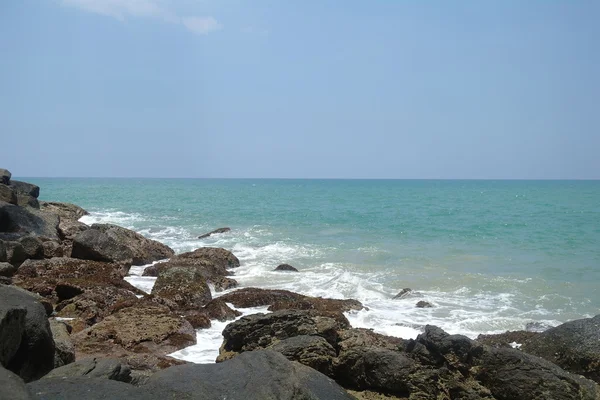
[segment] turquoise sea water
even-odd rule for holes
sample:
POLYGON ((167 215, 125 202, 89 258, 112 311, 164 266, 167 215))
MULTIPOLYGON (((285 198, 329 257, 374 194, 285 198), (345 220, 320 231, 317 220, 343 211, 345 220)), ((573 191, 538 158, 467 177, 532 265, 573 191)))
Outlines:
POLYGON ((241 259, 242 267, 235 272, 242 286, 284 288, 311 295, 357 298, 370 308, 350 316, 352 325, 374 328, 384 333, 406 336, 414 335, 426 323, 436 324, 451 332, 475 336, 480 333, 522 329, 531 321, 551 326, 569 320, 599 314, 600 304, 600 181, 465 181, 407 180, 252 180, 152 179, 76 179, 24 178, 41 186, 41 199, 73 202, 93 212, 83 222, 113 222, 168 244, 180 253, 202 246, 216 246, 228 248, 241 259), (194 239, 200 234, 222 226, 230 226, 233 232, 201 240, 194 239), (284 262, 296 266, 302 273, 275 273, 271 269, 284 262), (401 300, 390 300, 403 287, 409 287, 419 293, 401 300), (432 309, 417 309, 414 303, 424 299, 434 304, 432 309))

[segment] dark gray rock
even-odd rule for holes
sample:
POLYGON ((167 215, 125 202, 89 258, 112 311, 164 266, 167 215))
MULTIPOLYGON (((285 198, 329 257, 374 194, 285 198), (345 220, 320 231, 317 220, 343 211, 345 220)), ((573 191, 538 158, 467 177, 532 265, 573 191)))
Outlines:
POLYGON ((6 250, 6 261, 13 265, 18 266, 22 264, 26 260, 29 258, 27 253, 25 249, 22 244, 16 241, 5 241, 4 246, 6 250))
POLYGON ((543 358, 570 372, 582 375, 597 382, 600 382, 600 314, 592 318, 581 319, 565 323, 533 336, 522 344, 521 350, 543 358))
POLYGON ((131 371, 130 366, 117 359, 105 358, 86 358, 60 367, 53 370, 41 379, 58 378, 85 377, 90 378, 101 378, 123 382, 127 383, 131 382, 131 371))
POLYGON ((163 393, 171 398, 218 400, 278 399, 282 400, 353 399, 348 393, 331 379, 313 369, 295 362, 290 362, 281 354, 271 351, 256 351, 243 354, 231 360, 217 364, 192 365, 192 364, 172 367, 154 374, 143 388, 152 393, 163 393))
POLYGON ((8 186, 4 184, 0 184, 0 201, 3 201, 12 204, 16 205, 18 202, 18 198, 16 193, 8 186))
POLYGON ((59 239, 58 231, 59 219, 57 215, 28 207, 21 207, 0 201, 0 232, 27 234, 44 237, 57 240, 59 239))
POLYGON ((298 270, 294 267, 288 264, 279 264, 275 269, 275 271, 285 271, 298 272, 298 270))
POLYGON ((21 344, 25 330, 25 321, 27 310, 25 307, 13 306, 8 307, 3 304, 0 304, 0 365, 6 366, 16 354, 21 344))
POLYGON ((332 374, 331 368, 333 360, 337 355, 335 350, 324 338, 319 336, 299 335, 280 341, 268 348, 271 350, 276 351, 284 355, 289 361, 297 361, 326 375, 331 376, 332 374))
POLYGON ((426 301, 420 300, 422 301, 417 302, 415 306, 418 308, 430 308, 435 307, 432 304, 426 301))
POLYGON ((10 371, 7 370, 0 365, 0 399, 13 400, 29 400, 33 399, 30 393, 22 379, 18 376, 10 371))
POLYGON ((157 395, 129 384, 112 380, 101 378, 78 377, 62 378, 55 378, 41 379, 26 385, 27 389, 31 392, 34 399, 43 400, 111 400, 115 399, 140 400, 159 400, 172 399, 174 398, 164 397, 165 393, 157 395))
POLYGON ((10 183, 11 175, 10 171, 0 168, 0 183, 6 185, 7 185, 10 183))
POLYGON ((31 207, 37 209, 41 208, 40 207, 39 202, 35 197, 28 195, 18 193, 16 196, 17 196, 17 201, 16 205, 23 207, 31 207))
POLYGON ((211 236, 211 235, 224 233, 229 232, 232 230, 228 227, 222 227, 224 228, 219 228, 210 232, 199 236, 198 239, 201 239, 206 238, 211 236))
POLYGON ((7 262, 0 262, 0 276, 10 277, 14 276, 13 275, 16 271, 16 267, 11 264, 7 262))
POLYGON ((68 326, 63 322, 52 319, 50 321, 50 327, 55 345, 54 368, 62 367, 75 361, 75 348, 72 340, 71 339, 68 326))
POLYGON ((44 259, 44 250, 43 243, 41 239, 34 236, 28 235, 23 237, 18 241, 23 247, 27 259, 44 259))
POLYGON ((61 219, 58 227, 60 235, 64 239, 70 240, 72 241, 75 236, 80 233, 89 229, 89 226, 84 223, 75 220, 69 219, 61 219))
POLYGON ((57 202, 53 202, 41 201, 40 204, 40 208, 45 211, 56 214, 63 220, 68 220, 77 221, 82 217, 89 214, 89 212, 82 208, 74 204, 69 203, 57 202))
POLYGON ((397 295, 392 298, 395 299, 401 299, 406 297, 410 295, 413 291, 411 288, 403 288, 397 295))
POLYGON ((174 251, 167 246, 154 240, 148 239, 133 231, 115 225, 107 224, 93 224, 88 230, 78 233, 73 239, 73 246, 71 256, 76 258, 100 261, 114 262, 131 265, 142 265, 170 257, 174 255, 174 251))
POLYGON ((23 290, 6 286, 0 286, 0 313, 7 312, 12 309, 23 309, 27 311, 25 318, 25 328, 21 337, 20 345, 15 353, 3 366, 16 373, 27 382, 40 378, 53 368, 55 347, 45 309, 43 305, 33 296, 23 290))
POLYGON ((30 196, 37 199, 39 196, 40 188, 36 185, 21 181, 11 180, 9 184, 13 191, 19 194, 30 196))

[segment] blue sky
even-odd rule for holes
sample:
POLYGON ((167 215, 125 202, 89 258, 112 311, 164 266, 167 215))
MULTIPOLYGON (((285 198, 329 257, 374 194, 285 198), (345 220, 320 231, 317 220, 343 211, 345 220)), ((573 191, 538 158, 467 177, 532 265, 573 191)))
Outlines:
POLYGON ((18 176, 367 178, 563 178, 600 179, 600 1, 440 1, 118 0, 21 0, 0 2, 0 164, 18 176))

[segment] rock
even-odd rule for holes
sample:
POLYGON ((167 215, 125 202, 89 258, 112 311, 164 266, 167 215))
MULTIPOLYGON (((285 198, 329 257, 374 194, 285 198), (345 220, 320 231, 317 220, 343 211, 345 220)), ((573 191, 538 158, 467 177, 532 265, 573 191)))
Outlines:
POLYGON ((25 321, 27 310, 25 307, 11 306, 0 304, 0 365, 6 366, 16 354, 20 346, 25 330, 25 321))
POLYGON ((179 257, 182 258, 190 257, 193 258, 203 258, 212 261, 215 265, 220 266, 225 269, 229 269, 239 267, 240 265, 239 259, 229 251, 222 248, 203 247, 197 249, 192 252, 180 254, 179 257))
POLYGON ((477 337, 476 341, 483 344, 498 348, 503 347, 508 348, 512 348, 511 343, 516 343, 521 345, 526 342, 530 339, 538 335, 538 332, 516 331, 509 331, 499 334, 492 334, 486 335, 482 334, 477 337))
POLYGON ((5 242, 2 240, 0 240, 0 262, 7 262, 7 251, 5 242))
POLYGON ((0 286, 0 316, 7 316, 1 318, 9 320, 7 324, 11 327, 6 334, 8 338, 1 341, 3 347, 7 344, 14 347, 18 340, 13 336, 19 332, 18 326, 22 318, 22 311, 10 311, 17 309, 26 310, 22 334, 17 349, 2 350, 1 354, 6 358, 3 366, 17 374, 27 382, 40 378, 53 368, 55 347, 44 307, 37 301, 35 297, 24 291, 9 286, 0 286))
POLYGON ((82 377, 91 378, 100 378, 128 383, 131 382, 131 371, 130 366, 118 359, 104 358, 86 358, 55 369, 41 379, 82 377))
POLYGON ((318 316, 309 311, 295 311, 283 310, 267 314, 256 314, 245 316, 226 326, 222 333, 224 339, 217 361, 222 361, 232 357, 239 353, 268 347, 284 339, 302 335, 310 335, 321 336, 333 346, 337 343, 339 330, 349 328, 348 320, 342 321, 334 318, 318 316))
POLYGON ((18 203, 18 198, 16 193, 8 186, 4 184, 0 184, 0 201, 1 201, 15 205, 19 204, 18 203))
POLYGON ((270 305, 269 310, 273 311, 286 309, 293 310, 314 310, 326 312, 345 312, 353 310, 359 310, 363 308, 362 304, 355 300, 349 299, 345 300, 317 298, 302 295, 292 292, 284 290, 273 290, 253 288, 245 288, 231 292, 219 297, 223 301, 231 303, 237 308, 246 308, 270 305))
POLYGON ((181 310, 194 309, 202 307, 208 303, 212 298, 211 293, 205 278, 193 267, 172 267, 161 271, 152 290, 152 294, 158 296, 172 300, 177 303, 181 310))
POLYGON ((242 314, 242 313, 229 307, 223 300, 217 298, 209 302, 204 308, 208 315, 210 319, 214 319, 218 320, 222 322, 233 320, 242 314))
POLYGON ((191 324, 194 329, 206 329, 211 327, 211 322, 210 318, 208 314, 205 310, 190 310, 183 313, 183 317, 191 324))
POLYGON ((234 288, 238 286, 238 282, 235 280, 230 278, 218 276, 213 276, 215 277, 210 278, 210 282, 213 283, 216 292, 222 292, 222 291, 234 288))
POLYGON ((44 251, 43 242, 37 237, 28 235, 23 237, 18 241, 22 245, 26 255, 27 259, 44 259, 44 251))
POLYGON ((356 347, 375 347, 386 348, 390 350, 397 350, 405 347, 407 341, 403 339, 395 337, 387 336, 376 333, 371 330, 362 328, 353 328, 341 331, 339 334, 338 342, 336 347, 339 348, 340 353, 356 347))
POLYGON ((543 322, 537 321, 532 321, 525 324, 525 330, 528 332, 543 332, 553 327, 553 326, 543 322))
POLYGON ((275 271, 289 271, 298 272, 298 270, 294 267, 288 264, 279 264, 275 269, 275 271))
POLYGON ((79 233, 83 232, 89 229, 90 227, 84 223, 75 220, 65 219, 61 219, 58 227, 60 235, 64 239, 72 241, 75 236, 79 233))
POLYGON ((11 174, 8 170, 0 168, 0 183, 5 185, 9 185, 10 181, 12 175, 11 174))
POLYGON ((333 381, 315 370, 298 363, 288 361, 283 355, 272 351, 256 351, 242 354, 234 359, 218 364, 193 364, 174 367, 155 373, 143 388, 153 393, 164 393, 163 398, 171 398, 243 400, 252 399, 267 399, 290 400, 326 399, 330 400, 345 399, 353 399, 350 395, 333 381))
POLYGON ((55 319, 49 319, 50 327, 55 345, 54 368, 62 367, 75 361, 75 348, 70 336, 68 328, 66 324, 55 319))
POLYGON ((222 227, 224 228, 219 228, 210 232, 199 236, 198 239, 201 239, 206 238, 212 235, 217 234, 225 233, 231 231, 231 229, 227 227, 222 227))
POLYGON ((332 374, 331 370, 333 360, 337 355, 335 350, 324 338, 319 336, 299 335, 282 340, 269 347, 270 350, 276 351, 284 355, 289 361, 297 361, 326 375, 331 376, 332 374))
POLYGON ((170 257, 174 255, 174 251, 167 246, 153 240, 148 239, 135 232, 115 225, 105 224, 93 224, 89 229, 79 233, 73 238, 72 257, 76 258, 120 263, 132 265, 142 265, 170 257))
POLYGON ((22 379, 18 376, 12 372, 7 370, 0 365, 0 399, 15 400, 32 400, 33 398, 30 393, 22 379))
POLYGON ((63 248, 61 244, 59 242, 55 241, 47 241, 42 243, 43 251, 43 256, 44 258, 48 258, 63 257, 63 248))
POLYGON ((57 215, 28 207, 21 207, 0 201, 0 232, 27 234, 59 240, 58 230, 59 218, 57 215))
POLYGON ((40 207, 39 202, 35 197, 27 195, 21 194, 17 194, 17 201, 16 205, 23 207, 31 207, 37 209, 41 208, 40 207))
POLYGON ((0 276, 11 277, 12 277, 16 270, 16 267, 11 264, 7 262, 0 262, 0 276))
POLYGON ((13 265, 18 266, 22 264, 29 257, 25 249, 21 243, 14 241, 7 241, 3 243, 6 250, 6 260, 13 265))
MULTIPOLYGON (((34 394, 34 399, 45 400, 101 400, 116 399, 139 400, 158 400, 161 398, 141 389, 129 384, 108 379, 100 378, 76 377, 71 377, 67 378, 54 378, 42 379, 25 385, 29 391, 34 394)), ((163 400, 168 397, 162 397, 163 400)))
POLYGON ((393 299, 401 299, 406 297, 410 295, 413 291, 411 288, 403 288, 395 297, 394 295, 393 299))
POLYGON ((600 383, 600 314, 592 318, 581 319, 568 322, 533 336, 522 344, 521 350, 543 358, 570 372, 581 375, 600 383))
POLYGON ((45 211, 59 215, 60 219, 63 220, 77 221, 82 217, 89 214, 86 210, 74 204, 69 203, 57 202, 51 202, 42 201, 40 204, 40 208, 45 211))
POLYGON ((418 308, 432 308, 433 306, 432 304, 426 301, 422 301, 422 300, 418 302, 417 302, 415 306, 418 308))
POLYGON ((37 199, 39 195, 40 188, 36 185, 20 181, 11 180, 9 184, 11 188, 15 193, 30 196, 37 199))

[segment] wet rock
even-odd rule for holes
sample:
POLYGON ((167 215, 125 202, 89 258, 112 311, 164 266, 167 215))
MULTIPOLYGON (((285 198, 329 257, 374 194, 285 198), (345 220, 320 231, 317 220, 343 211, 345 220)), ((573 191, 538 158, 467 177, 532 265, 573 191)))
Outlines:
POLYGON ((299 335, 282 340, 269 347, 270 350, 276 351, 284 355, 289 361, 297 361, 326 375, 331 376, 331 371, 333 359, 337 356, 335 349, 321 336, 299 335))
POLYGON ((298 270, 294 267, 288 264, 279 264, 275 269, 275 271, 287 271, 298 272, 298 270))
POLYGON ((411 294, 412 294, 413 290, 409 288, 403 288, 395 297, 394 295, 393 299, 401 299, 407 297, 411 294))
POLYGON ((483 344, 498 348, 502 347, 507 348, 513 348, 512 343, 522 344, 526 342, 530 339, 538 335, 538 332, 516 331, 509 331, 499 334, 490 334, 488 335, 482 334, 477 337, 476 341, 483 344))
POLYGON ((27 234, 58 240, 59 238, 58 230, 59 218, 57 215, 28 207, 21 207, 0 201, 0 232, 27 234))
POLYGON ((135 232, 115 225, 105 224, 93 224, 89 229, 79 233, 73 237, 72 257, 76 258, 100 261, 115 262, 130 265, 142 265, 173 256, 174 254, 173 250, 159 242, 148 239, 135 232))
POLYGON ((269 310, 275 311, 287 309, 292 310, 316 310, 326 312, 344 312, 354 310, 359 310, 363 308, 362 304, 358 301, 349 299, 345 300, 320 298, 301 295, 296 293, 284 290, 273 290, 253 288, 244 288, 224 295, 219 297, 224 301, 232 304, 237 308, 246 308, 270 305, 269 310))
POLYGON ((42 379, 82 377, 91 378, 100 378, 128 383, 131 382, 131 371, 130 366, 118 359, 104 358, 86 358, 55 369, 45 376, 42 379))
POLYGON ((530 332, 536 332, 540 333, 552 328, 553 326, 543 322, 537 321, 534 321, 526 323, 525 327, 525 331, 530 332))
POLYGON ((226 277, 219 276, 215 276, 215 277, 210 278, 210 282, 213 283, 216 292, 220 292, 226 290, 228 290, 234 288, 238 286, 238 282, 234 279, 226 277))
POLYGON ((415 306, 418 308, 432 308, 433 306, 432 304, 426 301, 418 301, 415 306))
POLYGON ((8 186, 4 184, 0 184, 0 201, 15 205, 19 204, 18 203, 18 198, 16 193, 8 186))
POLYGON ((216 265, 221 267, 225 269, 229 269, 239 267, 240 265, 239 259, 229 251, 225 249, 221 248, 206 247, 202 247, 197 249, 192 252, 180 254, 179 257, 184 258, 188 257, 191 258, 203 258, 212 261, 216 265))
POLYGON ((40 378, 53 368, 55 347, 44 307, 37 301, 35 297, 24 291, 16 288, 0 285, 0 323, 8 328, 0 330, 2 339, 0 347, 4 367, 19 375, 26 382, 40 378), (20 340, 17 336, 20 330, 21 334, 20 340), (24 321, 22 311, 18 310, 25 310, 24 321))
POLYGON ((183 313, 183 317, 191 324, 194 329, 206 329, 211 327, 211 322, 210 318, 208 314, 205 310, 190 310, 183 313))
POLYGON ((219 228, 208 233, 203 234, 198 237, 198 239, 203 239, 211 236, 211 235, 224 233, 229 232, 232 230, 228 227, 222 227, 224 228, 219 228))
POLYGON ((15 193, 30 196, 36 199, 39 197, 40 188, 36 185, 21 181, 11 180, 9 184, 10 187, 15 193))
POLYGON ((160 371, 150 378, 144 389, 157 393, 168 393, 173 398, 210 399, 245 400, 252 399, 303 400, 308 399, 352 399, 347 392, 330 379, 313 369, 300 364, 288 361, 283 355, 273 351, 256 351, 242 354, 234 359, 218 364, 204 364, 179 366, 160 371))
POLYGON ((22 379, 11 371, 7 370, 0 365, 0 399, 15 400, 32 400, 33 398, 22 379))
POLYGON ((222 322, 233 320, 242 314, 242 313, 229 307, 223 300, 217 298, 209 302, 204 308, 208 315, 210 319, 215 319, 222 322))
POLYGON ((0 276, 11 277, 12 277, 14 273, 15 273, 17 268, 11 264, 7 262, 0 262, 0 276))
POLYGON ((11 175, 10 171, 0 168, 0 184, 8 185, 10 183, 11 175))
POLYGON ((86 210, 74 204, 69 203, 57 202, 53 202, 42 201, 40 204, 40 208, 45 211, 59 215, 61 220, 66 220, 77 221, 82 217, 89 214, 86 210))
POLYGON ((62 367, 62 366, 75 362, 75 348, 70 336, 68 326, 64 323, 55 319, 49 319, 50 327, 55 345, 54 368, 62 367))
POLYGON ((521 345, 521 350, 543 358, 570 372, 581 375, 600 383, 600 314, 592 318, 581 319, 568 322, 533 336, 521 345))
POLYGON ((197 309, 207 304, 212 298, 211 292, 206 280, 198 270, 193 267, 172 267, 161 271, 152 290, 152 294, 161 297, 172 300, 178 304, 179 308, 183 310, 190 309, 197 309))

